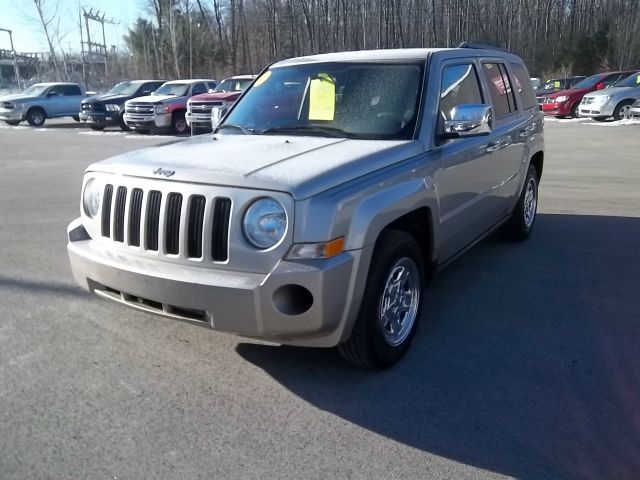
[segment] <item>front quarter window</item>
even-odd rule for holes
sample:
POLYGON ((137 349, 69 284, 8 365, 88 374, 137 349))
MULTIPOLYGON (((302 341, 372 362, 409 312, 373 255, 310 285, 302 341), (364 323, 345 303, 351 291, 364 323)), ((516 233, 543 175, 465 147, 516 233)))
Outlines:
POLYGON ((370 63, 348 62, 316 63, 272 68, 259 77, 218 129, 225 133, 290 134, 355 138, 360 139, 391 139, 404 140, 413 138, 418 115, 424 67, 424 62, 415 61, 404 63, 370 63))

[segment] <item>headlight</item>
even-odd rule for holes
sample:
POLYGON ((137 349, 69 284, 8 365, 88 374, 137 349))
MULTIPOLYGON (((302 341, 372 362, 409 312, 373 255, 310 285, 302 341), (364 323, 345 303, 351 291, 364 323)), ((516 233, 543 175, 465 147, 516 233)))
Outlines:
POLYGON ((86 182, 83 194, 83 206, 85 214, 89 216, 90 218, 94 218, 97 214, 100 206, 102 192, 100 186, 96 180, 92 178, 86 182))
POLYGON ((165 105, 157 105, 155 108, 156 115, 157 114, 161 114, 168 113, 169 111, 169 106, 165 105))
POLYGON ((261 249, 267 249, 275 245, 284 237, 287 226, 287 218, 285 210, 279 202, 272 198, 261 198, 253 203, 247 210, 244 216, 243 223, 243 232, 248 242, 255 247, 261 249))
POLYGON ((567 101, 568 97, 563 95, 555 98, 555 101, 558 103, 562 103, 566 101, 567 101))
POLYGON ((120 106, 116 104, 106 104, 105 107, 106 111, 113 112, 117 112, 120 110, 120 106))
POLYGON ((605 103, 609 101, 611 97, 609 96, 603 95, 605 96, 599 96, 595 97, 594 103, 601 104, 605 103))

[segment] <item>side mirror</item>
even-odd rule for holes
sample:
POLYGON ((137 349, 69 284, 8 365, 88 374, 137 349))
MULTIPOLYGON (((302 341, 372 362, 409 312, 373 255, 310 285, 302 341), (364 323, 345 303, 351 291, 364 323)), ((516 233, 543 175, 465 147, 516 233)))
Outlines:
POLYGON ((597 90, 601 90, 605 89, 605 84, 601 82, 597 84, 596 87, 597 90))
POLYGON ((493 114, 491 106, 482 104, 465 104, 456 106, 452 109, 450 115, 451 119, 445 120, 443 138, 458 138, 480 136, 487 135, 491 133, 493 126, 493 114))

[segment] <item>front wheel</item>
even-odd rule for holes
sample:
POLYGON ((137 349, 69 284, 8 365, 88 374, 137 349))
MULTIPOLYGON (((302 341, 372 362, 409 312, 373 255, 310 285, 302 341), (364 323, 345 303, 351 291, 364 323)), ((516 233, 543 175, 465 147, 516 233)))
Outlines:
POLYGON ((384 369, 393 365, 401 359, 408 349, 416 331, 423 304, 422 291, 425 281, 422 252, 415 239, 404 231, 388 230, 382 233, 376 244, 373 254, 359 314, 349 339, 338 346, 338 350, 346 360, 360 367, 371 369, 384 369))
POLYGON ((504 226, 503 230, 507 237, 513 240, 520 241, 524 240, 529 237, 533 229, 537 213, 538 195, 538 179, 536 167, 530 164, 523 188, 517 204, 512 213, 511 217, 504 226))
POLYGON ((79 122, 80 122, 80 118, 79 115, 73 115, 72 118, 74 121, 79 122))
POLYGON ((103 131, 105 129, 105 125, 90 125, 90 128, 95 131, 103 131))
POLYGON ((630 111, 631 107, 634 102, 632 101, 623 101, 618 104, 614 110, 613 117, 614 121, 618 121, 630 117, 630 111))
POLYGON ((45 113, 41 108, 37 107, 32 107, 27 113, 26 118, 29 125, 36 127, 41 127, 45 122, 46 117, 45 113))
POLYGON ((570 117, 573 118, 578 118, 580 117, 579 112, 579 104, 577 101, 572 107, 570 113, 570 117))
POLYGON ((123 116, 120 116, 119 125, 121 130, 127 132, 131 130, 131 128, 125 123, 124 118, 123 116))
POLYGON ((172 117, 172 121, 171 126, 172 132, 177 135, 182 135, 188 133, 189 129, 188 125, 187 125, 184 112, 175 112, 172 117))

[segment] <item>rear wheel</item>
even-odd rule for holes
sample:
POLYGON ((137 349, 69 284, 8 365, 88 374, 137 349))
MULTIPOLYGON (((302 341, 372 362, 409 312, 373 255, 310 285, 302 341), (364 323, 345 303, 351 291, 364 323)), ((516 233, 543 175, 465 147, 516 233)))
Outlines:
POLYGON ((349 339, 338 346, 338 350, 346 360, 360 367, 371 369, 380 369, 387 368, 398 362, 408 349, 414 336, 423 306, 422 293, 425 278, 421 251, 415 239, 404 231, 388 230, 382 233, 376 244, 359 313, 349 339))
POLYGON ((530 165, 527 174, 521 194, 517 204, 510 218, 504 226, 503 230, 507 237, 516 241, 522 241, 529 237, 533 229, 537 213, 538 185, 538 178, 536 169, 534 165, 530 165))
POLYGON ((188 125, 187 125, 184 112, 174 112, 172 118, 172 122, 171 127, 173 134, 180 135, 188 133, 189 129, 188 125))
POLYGON ((626 100, 619 103, 614 110, 613 115, 613 119, 616 121, 621 120, 625 118, 630 118, 630 111, 631 107, 634 102, 630 100, 626 100))
POLYGON ((41 108, 37 107, 32 107, 27 113, 26 118, 29 125, 36 127, 41 127, 45 122, 46 117, 45 113, 41 108))

